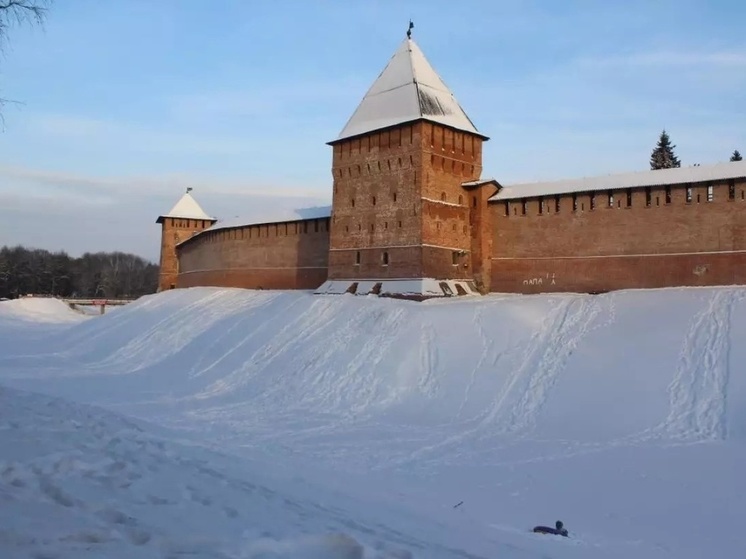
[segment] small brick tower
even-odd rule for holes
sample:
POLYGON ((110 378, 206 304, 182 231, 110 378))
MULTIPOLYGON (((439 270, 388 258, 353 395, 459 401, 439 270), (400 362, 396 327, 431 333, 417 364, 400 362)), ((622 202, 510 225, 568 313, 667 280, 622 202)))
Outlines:
POLYGON ((482 168, 482 143, 489 139, 478 131, 443 81, 431 66, 409 33, 368 91, 338 137, 329 143, 333 148, 333 206, 330 236, 329 279, 317 292, 379 293, 383 295, 421 297, 468 294, 489 289, 490 247, 491 232, 486 199, 496 191, 496 181, 480 179, 482 168))
POLYGON ((178 244, 215 223, 216 219, 208 216, 190 194, 192 188, 187 188, 186 192, 167 214, 159 216, 155 222, 162 225, 159 280, 158 291, 170 289, 177 287, 178 271, 178 259, 176 248, 178 244))

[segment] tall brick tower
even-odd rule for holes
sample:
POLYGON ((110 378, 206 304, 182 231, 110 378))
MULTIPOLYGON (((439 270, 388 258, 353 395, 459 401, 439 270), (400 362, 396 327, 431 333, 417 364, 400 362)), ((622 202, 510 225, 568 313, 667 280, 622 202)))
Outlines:
POLYGON ((489 139, 479 132, 408 33, 336 139, 328 143, 333 147, 333 200, 330 236, 329 279, 317 292, 379 293, 383 295, 424 297, 465 294, 488 290, 491 234, 486 199, 496 191, 493 180, 480 180, 482 169, 482 143, 489 139))
POLYGON ((176 245, 215 223, 216 219, 208 216, 194 199, 190 193, 192 189, 188 188, 186 192, 167 214, 158 217, 155 222, 162 225, 159 280, 158 291, 175 288, 177 284, 178 272, 178 259, 176 251, 176 245))

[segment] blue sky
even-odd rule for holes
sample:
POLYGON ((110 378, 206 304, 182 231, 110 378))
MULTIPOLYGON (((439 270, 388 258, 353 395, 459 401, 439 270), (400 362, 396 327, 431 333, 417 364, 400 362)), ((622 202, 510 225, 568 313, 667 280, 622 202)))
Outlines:
POLYGON ((155 260, 159 252, 157 216, 169 210, 188 185, 206 212, 221 218, 260 216, 279 209, 329 204, 331 189, 331 148, 324 143, 335 137, 404 37, 409 17, 416 23, 413 36, 481 132, 491 137, 484 151, 484 173, 506 183, 644 170, 661 128, 668 129, 683 165, 727 160, 734 148, 746 153, 746 4, 727 0, 529 2, 489 0, 442 1, 366 0, 279 0, 272 2, 241 0, 55 0, 44 28, 13 28, 0 62, 0 96, 21 102, 6 105, 0 141, 0 245, 18 243, 75 254, 98 250, 127 250, 155 260))

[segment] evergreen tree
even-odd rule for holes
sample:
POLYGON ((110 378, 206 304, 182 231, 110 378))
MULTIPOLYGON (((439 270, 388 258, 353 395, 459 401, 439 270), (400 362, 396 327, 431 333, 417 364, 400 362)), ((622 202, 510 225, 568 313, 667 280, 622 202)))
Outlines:
POLYGON ((737 150, 735 150, 732 155, 730 159, 731 162, 740 161, 742 161, 742 157, 739 151, 737 150))
POLYGON ((677 168, 681 166, 680 160, 675 155, 673 150, 676 146, 671 144, 669 136, 664 129, 661 133, 657 144, 654 150, 652 151, 650 161, 650 166, 652 170, 670 168, 677 168))

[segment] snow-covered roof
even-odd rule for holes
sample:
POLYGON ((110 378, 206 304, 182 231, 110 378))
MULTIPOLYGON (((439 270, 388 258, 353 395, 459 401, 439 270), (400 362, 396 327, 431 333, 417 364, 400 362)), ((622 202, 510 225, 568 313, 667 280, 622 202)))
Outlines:
POLYGON ((614 189, 646 187, 725 180, 746 177, 746 161, 726 162, 709 165, 684 167, 588 177, 547 182, 537 182, 505 185, 499 192, 490 198, 490 200, 503 200, 571 193, 614 189))
POLYGON ((403 41, 386 66, 374 82, 341 132, 336 141, 392 126, 422 119, 432 121, 484 137, 476 128, 446 85, 427 60, 418 46, 410 37, 403 41))
POLYGON ((289 222, 312 219, 327 218, 331 217, 331 206, 321 206, 317 207, 303 208, 276 212, 271 214, 263 215, 259 218, 234 217, 218 221, 205 231, 211 231, 255 225, 289 222))
POLYGON ((186 192, 172 208, 169 212, 158 217, 157 223, 161 222, 163 218, 176 218, 187 219, 210 220, 214 221, 216 219, 206 214, 189 192, 186 192))
POLYGON ((485 184, 494 184, 500 186, 497 180, 491 177, 488 178, 480 179, 464 182, 462 184, 463 187, 467 188, 484 185, 485 184))
POLYGON ((327 218, 331 218, 331 206, 318 206, 277 212, 253 218, 236 216, 236 217, 218 220, 211 226, 203 230, 189 238, 176 245, 178 246, 206 233, 219 230, 239 228, 243 227, 279 223, 301 221, 305 220, 327 218))

